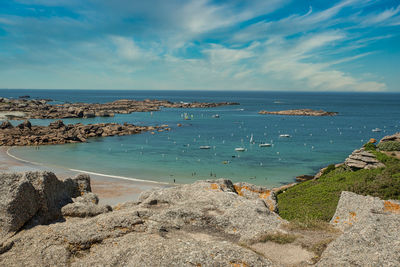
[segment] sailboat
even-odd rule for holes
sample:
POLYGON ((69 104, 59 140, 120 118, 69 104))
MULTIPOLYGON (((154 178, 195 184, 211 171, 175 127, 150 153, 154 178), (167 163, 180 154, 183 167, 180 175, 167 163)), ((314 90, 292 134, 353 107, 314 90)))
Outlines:
POLYGON ((252 144, 256 143, 255 142, 253 138, 253 134, 251 134, 250 143, 252 144))

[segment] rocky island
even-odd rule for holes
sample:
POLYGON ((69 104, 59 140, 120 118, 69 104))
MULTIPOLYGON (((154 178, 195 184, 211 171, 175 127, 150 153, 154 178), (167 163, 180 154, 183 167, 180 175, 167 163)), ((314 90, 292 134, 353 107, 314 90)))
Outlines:
POLYGON ((260 114, 265 114, 280 115, 299 116, 334 116, 338 114, 337 112, 329 112, 322 110, 302 109, 294 109, 292 110, 272 111, 268 111, 264 110, 257 112, 260 114))
POLYGON ((146 131, 159 132, 171 129, 167 125, 157 126, 136 126, 132 124, 125 123, 121 125, 114 123, 102 123, 85 125, 80 123, 76 124, 70 124, 66 125, 60 120, 51 123, 47 126, 34 126, 27 120, 15 127, 9 121, 4 121, 0 126, 0 146, 16 146, 39 145, 74 143, 86 142, 87 138, 98 137, 102 137, 120 135, 118 136, 137 134, 146 131))
POLYGON ((165 108, 210 108, 227 105, 239 105, 239 103, 232 102, 210 103, 191 102, 191 103, 180 102, 176 103, 164 100, 142 100, 144 101, 122 99, 107 103, 75 103, 53 104, 49 104, 50 100, 20 99, 14 99, 0 98, 0 116, 2 112, 7 119, 26 119, 30 118, 39 119, 52 119, 75 118, 108 117, 113 116, 117 113, 122 114, 128 114, 134 112, 142 112, 157 111, 164 107, 165 108))

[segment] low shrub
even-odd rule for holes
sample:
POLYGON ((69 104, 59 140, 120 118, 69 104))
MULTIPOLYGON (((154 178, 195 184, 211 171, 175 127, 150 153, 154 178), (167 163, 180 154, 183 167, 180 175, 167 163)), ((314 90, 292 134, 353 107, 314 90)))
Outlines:
POLYGON ((381 143, 377 146, 380 150, 385 151, 400 151, 400 142, 396 141, 388 141, 381 143))
POLYGON ((334 164, 330 164, 323 172, 322 175, 325 175, 329 173, 334 170, 335 170, 335 165, 334 164))
POLYGON ((269 241, 280 244, 284 244, 293 243, 296 239, 297 238, 296 235, 284 233, 273 233, 271 234, 266 234, 260 237, 257 241, 260 242, 264 242, 262 243, 269 241))
POLYGON ((375 144, 371 143, 367 143, 363 145, 364 149, 368 151, 375 151, 376 149, 376 148, 375 144))

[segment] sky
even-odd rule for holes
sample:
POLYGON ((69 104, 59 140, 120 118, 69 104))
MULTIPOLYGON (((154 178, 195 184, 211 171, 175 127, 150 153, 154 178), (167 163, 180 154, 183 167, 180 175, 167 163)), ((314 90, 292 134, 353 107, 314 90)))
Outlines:
POLYGON ((114 89, 227 90, 322 91, 400 92, 400 0, 345 0, 339 1, 307 0, 121 0, 0 0, 0 88, 53 89, 114 89))

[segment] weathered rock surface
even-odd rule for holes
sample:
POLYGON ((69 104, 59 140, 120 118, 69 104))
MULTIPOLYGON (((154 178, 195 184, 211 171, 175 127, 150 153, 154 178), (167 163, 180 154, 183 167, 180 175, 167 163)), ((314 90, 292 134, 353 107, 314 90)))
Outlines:
POLYGON ((238 103, 225 102, 217 103, 198 103, 200 102, 186 103, 182 102, 176 103, 164 100, 144 100, 142 101, 122 99, 107 103, 68 103, 56 105, 47 104, 48 100, 12 99, 0 98, 0 111, 14 112, 19 111, 25 113, 20 113, 19 119, 24 118, 35 118, 42 119, 46 118, 51 119, 74 118, 89 118, 97 116, 106 117, 112 117, 116 113, 129 114, 127 113, 138 112, 159 111, 162 107, 169 108, 208 108, 226 105, 238 105, 238 103))
POLYGON ((91 217, 96 216, 100 214, 112 211, 111 207, 107 205, 98 205, 99 200, 96 194, 88 192, 83 195, 72 199, 74 203, 69 203, 61 208, 61 212, 63 216, 76 217, 91 217))
POLYGON ((9 122, 4 122, 0 127, 0 145, 11 146, 42 145, 86 142, 88 138, 95 137, 101 137, 119 135, 117 136, 136 134, 145 131, 160 131, 169 130, 168 125, 158 126, 136 126, 132 124, 125 123, 122 125, 114 123, 103 123, 84 125, 80 123, 76 124, 71 124, 65 125, 61 120, 50 123, 49 126, 32 126, 30 122, 26 121, 20 124, 16 127, 10 126, 9 122))
POLYGON ((354 150, 352 153, 345 161, 345 165, 353 169, 372 169, 384 167, 386 166, 378 160, 376 159, 375 155, 370 152, 366 151, 364 148, 360 148, 362 149, 354 150))
MULTIPOLYGON (((266 200, 275 201, 268 189, 247 184, 233 184, 230 180, 221 180, 200 181, 193 184, 145 192, 140 197, 139 202, 130 202, 116 206, 112 212, 106 212, 91 218, 66 217, 65 221, 47 225, 41 225, 21 231, 0 245, 0 265, 9 266, 172 266, 264 266, 273 266, 272 262, 266 257, 255 252, 244 244, 251 241, 268 232, 275 232, 285 221, 272 211, 266 200)), ((86 197, 75 198, 75 204, 94 204, 97 198, 88 193, 86 197)))
MULTIPOLYGON (((0 176, 0 266, 201 266, 281 266, 284 261, 268 255, 274 246, 258 242, 263 235, 284 231, 282 226, 287 223, 274 212, 276 208, 275 194, 266 188, 245 183, 235 183, 225 179, 201 181, 191 184, 143 192, 137 202, 128 202, 115 206, 113 210, 107 206, 98 206, 98 197, 90 191, 90 178, 86 175, 80 175, 75 178, 60 181, 50 172, 29 172, 24 174, 4 174, 0 176)), ((336 212, 331 222, 344 232, 328 246, 316 266, 400 266, 400 201, 384 201, 377 198, 360 196, 349 192, 342 192, 336 212)), ((305 266, 312 255, 307 254, 300 266, 305 266)), ((293 256, 286 266, 299 264, 293 256)), ((291 244, 292 251, 307 252, 291 244)), ((290 249, 282 245, 279 249, 290 249)))
POLYGON ((380 141, 380 143, 383 143, 389 141, 395 141, 400 142, 400 132, 399 132, 397 133, 396 133, 392 135, 383 137, 380 141))
POLYGON ((295 109, 293 110, 271 111, 267 111, 263 110, 258 112, 260 114, 283 115, 300 116, 334 116, 338 114, 337 112, 329 112, 322 110, 302 109, 295 109))
POLYGON ((322 255, 321 259, 316 266, 400 266, 400 201, 384 200, 368 196, 361 196, 351 192, 344 191, 341 195, 335 215, 330 222, 345 232, 329 245, 322 255))
POLYGON ((54 174, 49 172, 25 172, 27 173, 4 174, 0 174, 0 240, 8 236, 13 234, 25 225, 33 226, 39 224, 43 224, 61 218, 61 208, 72 201, 71 197, 77 197, 82 195, 90 190, 90 178, 86 175, 80 175, 74 178, 63 181, 58 180, 54 174))

